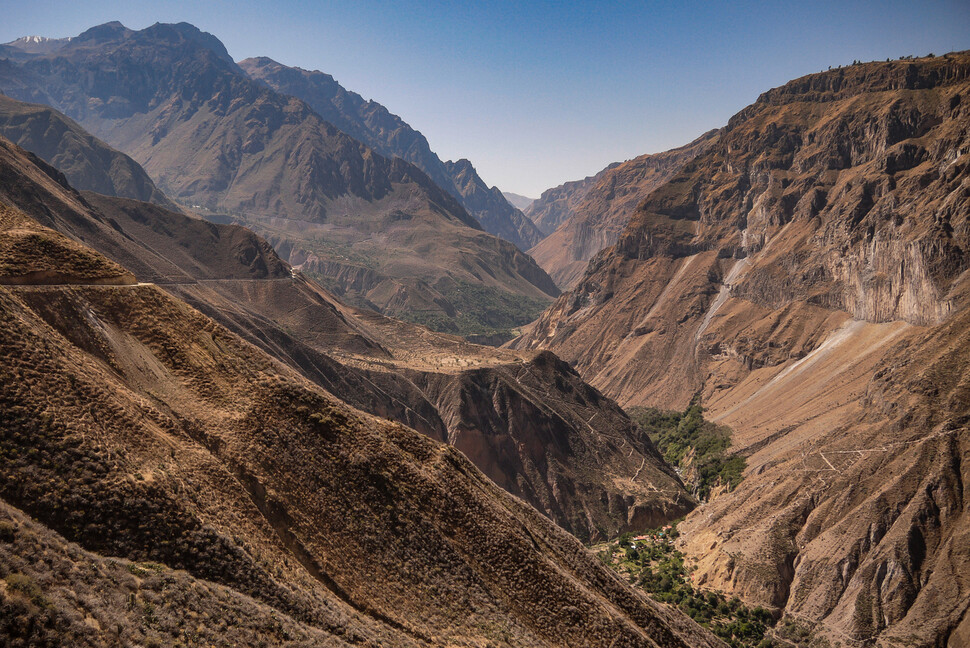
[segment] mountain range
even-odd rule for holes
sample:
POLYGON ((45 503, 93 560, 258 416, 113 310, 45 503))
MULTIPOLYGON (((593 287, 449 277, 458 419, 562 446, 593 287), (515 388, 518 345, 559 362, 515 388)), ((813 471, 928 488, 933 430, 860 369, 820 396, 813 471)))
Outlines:
MULTIPOLYGON (((61 111, 92 134, 137 160, 169 198, 212 219, 244 223, 269 239, 291 263, 318 277, 349 301, 456 333, 501 334, 529 321, 559 290, 534 262, 513 245, 486 232, 458 201, 416 166, 399 157, 388 158, 335 128, 303 100, 277 92, 236 65, 218 39, 187 24, 156 25, 137 32, 110 22, 61 43, 59 47, 21 59, 0 59, 0 90, 15 99, 42 103, 61 111)), ((468 163, 456 164, 462 185, 451 189, 487 211, 488 199, 477 197, 481 182, 468 163)), ((406 125, 375 104, 345 114, 363 124, 368 109, 404 129, 406 125)), ((319 99, 320 86, 309 82, 299 88, 330 114, 335 108, 319 99)), ((516 211, 495 191, 508 212, 516 211)), ((381 149, 395 148, 390 138, 381 149)), ((350 106, 354 98, 341 91, 350 106)))
POLYGON ((217 38, 184 23, 134 31, 110 22, 68 40, 27 37, 0 47, 0 189, 0 373, 0 548, 0 641, 26 645, 108 645, 724 646, 712 629, 734 647, 960 647, 970 641, 970 539, 965 515, 970 461, 970 52, 842 66, 768 90, 722 126, 679 148, 615 163, 593 176, 548 190, 521 212, 466 161, 440 161, 424 137, 382 106, 343 88, 330 76, 257 58, 235 63, 217 38), (716 446, 738 473, 726 480, 701 461, 716 446), (752 640, 754 622, 776 628, 752 640), (649 420, 673 426, 658 436, 649 420))
POLYGON ((520 250, 527 250, 542 240, 542 232, 516 208, 495 187, 489 188, 468 160, 442 162, 432 150, 425 137, 379 103, 365 100, 358 94, 345 90, 329 74, 284 66, 266 57, 241 60, 238 65, 252 78, 260 81, 280 93, 296 97, 306 102, 321 116, 341 130, 387 157, 400 157, 421 169, 438 185, 454 197, 489 232, 515 244, 520 250))

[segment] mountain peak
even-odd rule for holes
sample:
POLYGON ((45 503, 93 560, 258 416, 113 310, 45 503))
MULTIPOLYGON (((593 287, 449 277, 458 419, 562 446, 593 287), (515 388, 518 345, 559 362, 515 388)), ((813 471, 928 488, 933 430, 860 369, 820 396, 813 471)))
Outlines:
POLYGON ((53 38, 37 35, 30 35, 21 37, 3 45, 6 47, 12 48, 27 55, 46 54, 56 51, 70 42, 73 38, 53 38))
POLYGON ((48 37, 35 35, 21 37, 7 44, 10 45, 15 46, 19 44, 38 44, 56 40, 48 37))
POLYGON ((75 42, 101 42, 113 40, 126 35, 134 33, 118 21, 112 21, 88 29, 73 39, 75 42))
POLYGON ((138 33, 151 37, 174 42, 186 41, 212 51, 221 59, 235 66, 235 62, 229 54, 223 43, 215 36, 198 28, 187 22, 177 23, 156 23, 138 33))

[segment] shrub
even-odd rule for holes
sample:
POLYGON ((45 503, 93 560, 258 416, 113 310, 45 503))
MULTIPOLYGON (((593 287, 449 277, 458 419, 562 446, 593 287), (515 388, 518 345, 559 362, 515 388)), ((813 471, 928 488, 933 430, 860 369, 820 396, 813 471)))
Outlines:
POLYGON ((0 542, 7 543, 11 543, 15 540, 16 532, 16 527, 12 522, 4 521, 0 523, 0 542))

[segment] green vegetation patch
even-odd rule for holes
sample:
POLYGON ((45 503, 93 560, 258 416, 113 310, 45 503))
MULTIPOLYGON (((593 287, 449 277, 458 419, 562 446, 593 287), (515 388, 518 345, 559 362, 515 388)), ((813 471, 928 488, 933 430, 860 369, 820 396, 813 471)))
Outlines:
POLYGON ((655 408, 633 407, 627 413, 650 438, 668 463, 678 467, 683 477, 695 496, 702 500, 707 500, 713 488, 722 487, 732 491, 741 482, 746 464, 744 457, 728 454, 731 443, 731 429, 726 426, 720 426, 704 419, 699 397, 695 396, 688 408, 683 412, 659 410, 655 408))
POLYGON ((697 588, 692 583, 691 568, 685 565, 685 555, 674 547, 673 541, 679 536, 675 524, 659 529, 652 529, 639 536, 627 532, 614 541, 592 547, 601 561, 656 600, 677 607, 701 625, 707 628, 733 648, 767 648, 777 645, 767 636, 774 622, 772 614, 762 607, 749 608, 736 598, 729 599, 719 592, 697 588))

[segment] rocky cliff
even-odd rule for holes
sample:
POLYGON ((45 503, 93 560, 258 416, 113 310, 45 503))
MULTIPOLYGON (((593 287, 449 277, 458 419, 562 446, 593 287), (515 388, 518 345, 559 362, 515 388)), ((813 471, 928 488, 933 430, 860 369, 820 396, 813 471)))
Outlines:
POLYGON ((722 588, 811 624, 836 643, 958 647, 967 635, 968 600, 957 584, 966 577, 965 496, 958 485, 966 479, 967 250, 970 245, 970 129, 970 54, 960 53, 940 57, 856 65, 798 79, 765 94, 730 120, 716 142, 642 202, 616 245, 595 256, 575 290, 562 296, 518 345, 555 350, 593 384, 622 403, 683 407, 699 391, 712 419, 732 426, 734 451, 747 457, 746 479, 737 490, 693 512, 683 525, 685 550, 697 561, 699 583, 722 588))

